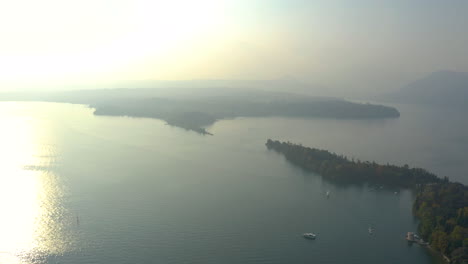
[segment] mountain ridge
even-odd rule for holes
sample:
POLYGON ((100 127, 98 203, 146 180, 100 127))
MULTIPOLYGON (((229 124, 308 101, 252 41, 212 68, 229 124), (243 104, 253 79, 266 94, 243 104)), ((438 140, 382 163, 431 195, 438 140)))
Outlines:
POLYGON ((468 72, 460 72, 444 70, 434 72, 423 78, 413 81, 398 91, 383 96, 384 101, 388 101, 402 103, 412 103, 430 105, 440 106, 461 107, 466 105, 465 101, 468 96, 468 72))

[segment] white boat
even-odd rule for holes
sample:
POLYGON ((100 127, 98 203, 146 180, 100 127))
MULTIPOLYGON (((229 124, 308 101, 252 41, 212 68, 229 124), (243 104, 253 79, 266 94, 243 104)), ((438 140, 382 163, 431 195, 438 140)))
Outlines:
POLYGON ((374 230, 372 227, 369 227, 368 230, 369 234, 373 234, 374 230))
POLYGON ((303 236, 304 238, 311 239, 316 239, 316 235, 313 233, 304 233, 303 236))
POLYGON ((331 196, 330 195, 330 191, 327 191, 326 194, 327 197, 331 196))

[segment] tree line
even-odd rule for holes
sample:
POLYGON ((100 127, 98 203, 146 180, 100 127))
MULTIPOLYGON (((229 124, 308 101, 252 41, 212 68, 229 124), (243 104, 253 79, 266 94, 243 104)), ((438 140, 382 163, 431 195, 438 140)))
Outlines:
POLYGON ((401 166, 390 165, 388 164, 384 165, 373 162, 349 159, 345 156, 332 153, 326 150, 306 147, 292 143, 275 141, 268 139, 266 145, 267 147, 283 154, 287 160, 307 170, 312 171, 321 175, 325 178, 335 181, 356 183, 363 182, 399 187, 408 188, 414 187, 420 184, 441 182, 442 180, 435 175, 421 168, 411 168, 407 165, 401 166))

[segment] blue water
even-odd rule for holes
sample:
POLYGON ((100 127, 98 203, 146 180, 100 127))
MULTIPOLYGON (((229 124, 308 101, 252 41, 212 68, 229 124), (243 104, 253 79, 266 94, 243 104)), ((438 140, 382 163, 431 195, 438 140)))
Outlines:
POLYGON ((418 246, 409 246, 404 239, 406 232, 416 230, 417 222, 411 215, 413 194, 405 190, 370 188, 366 186, 337 185, 323 180, 320 176, 306 172, 290 164, 280 155, 265 148, 266 139, 270 138, 290 141, 327 149, 365 160, 420 166, 465 182, 462 174, 468 163, 461 150, 467 148, 466 129, 456 118, 457 129, 435 122, 424 109, 407 106, 400 108, 402 118, 395 120, 354 121, 350 120, 262 118, 243 118, 221 121, 208 128, 215 136, 204 136, 167 125, 158 120, 121 117, 94 117, 91 109, 78 105, 43 103, 1 103, 4 147, 0 153, 14 165, 1 173, 0 186, 9 191, 2 196, 4 208, 0 225, 9 235, 0 239, 0 261, 7 263, 220 263, 437 263, 426 250, 418 246), (314 242, 300 237, 303 232, 315 232, 318 237, 314 242), (367 232, 370 225, 376 229, 372 236, 367 232), (324 195, 329 189, 331 197, 324 195))

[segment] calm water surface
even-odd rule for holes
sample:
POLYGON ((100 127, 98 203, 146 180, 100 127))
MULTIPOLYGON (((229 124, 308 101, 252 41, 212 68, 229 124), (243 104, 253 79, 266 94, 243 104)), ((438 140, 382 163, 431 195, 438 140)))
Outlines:
POLYGON ((160 120, 93 116, 91 109, 78 105, 43 103, 0 103, 1 140, 0 197, 0 263, 97 263, 104 264, 135 263, 423 263, 436 263, 420 246, 408 246, 403 238, 406 232, 415 230, 417 223, 411 215, 412 193, 402 190, 373 190, 365 186, 341 186, 322 180, 320 176, 308 173, 287 163, 282 156, 267 150, 264 145, 267 138, 285 140, 328 149, 358 158, 423 167, 466 183, 467 160, 463 152, 467 147, 467 126, 462 116, 453 115, 450 120, 441 115, 435 116, 423 109, 402 106, 402 118, 396 120, 358 121, 316 119, 310 120, 274 118, 252 119, 243 118, 218 122, 208 129, 215 136, 203 136, 166 125, 160 120), (300 237, 305 231, 318 233, 317 241, 309 241, 300 237), (376 228, 373 236, 368 233, 368 226, 376 228), (331 194, 328 200, 325 194, 329 189, 331 194))

